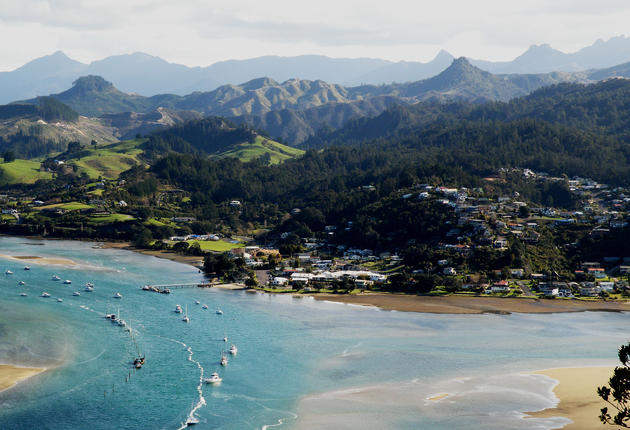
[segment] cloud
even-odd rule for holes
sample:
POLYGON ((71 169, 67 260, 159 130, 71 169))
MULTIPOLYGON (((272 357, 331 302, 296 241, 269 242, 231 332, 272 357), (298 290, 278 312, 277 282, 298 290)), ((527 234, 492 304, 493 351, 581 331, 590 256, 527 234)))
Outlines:
POLYGON ((373 2, 362 0, 320 0, 316 2, 301 0, 181 0, 16 0, 0 2, 0 35, 6 40, 20 40, 20 50, 5 44, 0 47, 0 69, 18 65, 25 59, 60 50, 77 56, 85 62, 113 54, 141 51, 191 65, 204 65, 221 59, 270 54, 284 55, 319 54, 352 57, 360 55, 393 59, 428 60, 442 47, 456 54, 491 59, 512 59, 532 44, 549 43, 557 49, 568 50, 587 45, 598 39, 622 34, 626 31, 630 5, 627 0, 528 0, 427 1, 395 0, 373 2))

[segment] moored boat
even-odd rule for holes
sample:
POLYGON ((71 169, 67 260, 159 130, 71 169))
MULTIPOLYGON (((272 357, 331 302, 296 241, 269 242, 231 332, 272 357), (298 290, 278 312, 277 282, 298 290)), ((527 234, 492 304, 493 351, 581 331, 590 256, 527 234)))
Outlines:
POLYGON ((238 348, 233 344, 232 344, 229 350, 230 354, 235 355, 238 353, 238 348))
POLYGON ((122 298, 122 295, 118 292, 116 292, 113 297, 114 298, 118 299, 122 298))
POLYGON ((210 377, 204 379, 204 382, 208 384, 217 384, 221 383, 222 379, 217 372, 213 372, 210 377))

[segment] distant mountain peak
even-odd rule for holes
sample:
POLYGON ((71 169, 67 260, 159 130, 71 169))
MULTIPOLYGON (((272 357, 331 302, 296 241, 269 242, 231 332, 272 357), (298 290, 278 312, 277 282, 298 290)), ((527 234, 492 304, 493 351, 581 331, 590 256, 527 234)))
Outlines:
POLYGON ((432 61, 438 61, 448 59, 450 60, 454 59, 453 55, 451 54, 447 51, 443 49, 441 49, 432 61))
POLYGON ((103 92, 115 89, 112 83, 106 80, 100 76, 92 75, 88 75, 79 78, 73 82, 73 89, 83 92, 103 92))

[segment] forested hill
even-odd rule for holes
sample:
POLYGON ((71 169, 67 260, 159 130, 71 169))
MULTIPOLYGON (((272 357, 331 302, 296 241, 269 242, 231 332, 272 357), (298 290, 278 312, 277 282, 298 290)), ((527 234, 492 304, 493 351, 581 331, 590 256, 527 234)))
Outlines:
POLYGON ((611 79, 593 84, 565 83, 540 89, 527 96, 511 100, 507 103, 497 102, 490 102, 482 104, 456 103, 443 104, 424 102, 409 106, 392 106, 374 118, 358 118, 348 122, 345 126, 337 130, 323 130, 303 143, 304 147, 320 147, 326 145, 340 145, 360 142, 367 139, 384 138, 414 133, 429 125, 447 126, 463 121, 491 122, 496 121, 506 122, 529 118, 569 127, 578 131, 585 131, 630 142, 630 79, 611 79))

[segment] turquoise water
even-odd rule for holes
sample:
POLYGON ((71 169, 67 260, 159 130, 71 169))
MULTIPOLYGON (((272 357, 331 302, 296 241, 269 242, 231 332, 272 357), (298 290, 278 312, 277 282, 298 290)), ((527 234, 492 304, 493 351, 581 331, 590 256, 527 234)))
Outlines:
POLYGON ((197 282, 203 277, 189 266, 121 250, 99 249, 87 242, 39 241, 5 237, 0 238, 0 255, 70 258, 77 266, 46 265, 0 258, 0 271, 13 270, 13 275, 0 274, 0 363, 50 367, 49 371, 0 394, 0 429, 179 429, 194 414, 202 429, 309 429, 313 428, 414 429, 547 429, 567 421, 562 419, 522 419, 523 412, 553 406, 552 381, 544 377, 527 375, 528 371, 553 367, 614 364, 617 347, 627 340, 627 313, 583 313, 540 315, 437 315, 391 312, 300 298, 213 289, 183 289, 167 295, 144 292, 139 287, 147 283, 197 282), (133 336, 102 317, 107 313, 119 313, 131 325, 133 336), (234 342, 240 350, 225 369, 219 365, 220 353, 234 342), (201 384, 202 378, 217 370, 224 379, 220 387, 201 384), (130 363, 139 351, 148 361, 142 369, 135 372, 130 363), (176 304, 187 306, 190 323, 181 322, 181 315, 173 312, 176 304), (70 286, 51 280, 53 274, 72 281, 70 286), (426 400, 442 392, 451 396, 438 402, 426 400), (95 283, 94 293, 82 291, 86 281, 95 283), (38 297, 44 290, 53 295, 49 298, 38 297), (124 296, 118 300, 112 297, 116 291, 124 296), (204 311, 195 299, 210 307, 204 311), (33 270, 22 270, 27 263, 33 270), (214 313, 220 307, 224 315, 214 313))

